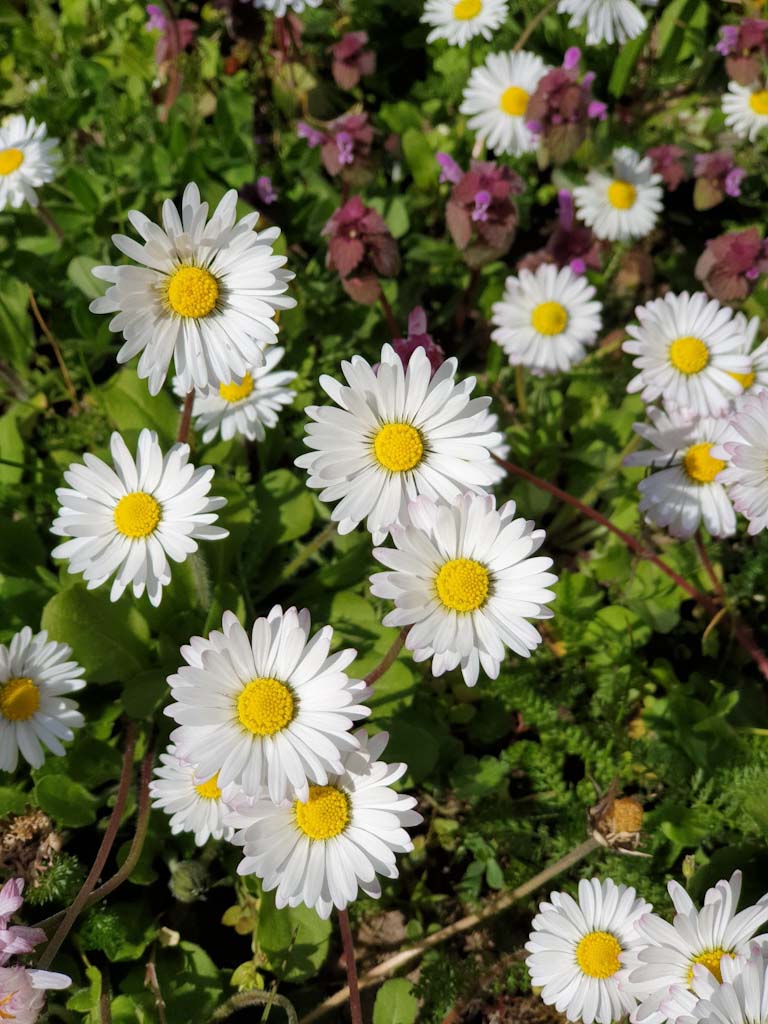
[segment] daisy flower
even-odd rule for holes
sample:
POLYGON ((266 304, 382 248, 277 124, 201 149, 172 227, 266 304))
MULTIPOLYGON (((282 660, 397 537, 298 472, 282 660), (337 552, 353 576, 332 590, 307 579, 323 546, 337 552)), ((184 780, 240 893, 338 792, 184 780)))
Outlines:
POLYGON ((586 347, 594 344, 602 327, 602 304, 594 299, 596 291, 583 275, 578 275, 568 266, 559 269, 553 264, 543 264, 533 272, 523 268, 517 276, 507 277, 503 299, 492 306, 492 322, 495 328, 490 337, 506 352, 511 365, 521 365, 537 372, 567 371, 582 360, 586 353, 586 347))
POLYGON ((148 379, 150 394, 157 394, 164 383, 172 357, 181 385, 187 392, 243 379, 246 373, 264 362, 264 347, 274 342, 278 329, 274 319, 276 311, 293 307, 296 301, 283 295, 294 275, 282 268, 287 258, 274 253, 273 244, 281 233, 277 226, 258 233, 253 230, 260 214, 253 212, 236 222, 237 191, 227 192, 208 221, 208 203, 201 203, 197 185, 189 184, 184 191, 180 213, 169 199, 162 206, 162 228, 137 210, 127 215, 144 244, 120 234, 111 238, 117 249, 141 265, 94 267, 94 276, 111 283, 105 295, 94 300, 90 306, 92 312, 115 314, 109 328, 123 333, 125 341, 116 358, 122 364, 140 353, 138 377, 148 379))
MULTIPOLYGON (((684 889, 675 880, 669 883, 668 888, 676 913, 671 924, 654 913, 642 914, 635 926, 640 943, 622 958, 628 973, 627 992, 636 996, 641 1003, 631 1018, 636 1024, 661 1024, 668 1017, 661 1005, 668 999, 672 985, 690 989, 696 965, 703 965, 720 981, 722 957, 749 956, 750 943, 759 927, 768 920, 768 899, 764 896, 759 903, 736 913, 741 889, 741 872, 736 870, 729 881, 722 880, 707 891, 702 909, 698 911, 684 889)), ((758 941, 768 940, 768 936, 757 936, 758 941)))
POLYGON ((62 742, 74 739, 73 730, 83 726, 84 718, 68 695, 84 688, 86 684, 82 678, 85 670, 74 661, 68 660, 73 651, 68 645, 49 641, 46 630, 34 635, 30 627, 25 627, 11 639, 9 647, 0 643, 0 771, 16 771, 19 753, 34 768, 40 768, 45 761, 44 747, 59 757, 65 753, 62 742))
POLYGON ((45 1005, 45 994, 47 990, 63 990, 71 985, 71 978, 65 974, 16 966, 0 967, 0 1020, 10 1021, 14 1024, 36 1024, 45 1005))
POLYGON ((47 137, 47 128, 45 124, 37 124, 34 119, 26 120, 22 115, 11 115, 0 122, 0 211, 7 206, 19 209, 25 201, 33 208, 40 204, 35 190, 54 179, 60 154, 56 148, 59 139, 47 137))
POLYGON ((742 393, 735 399, 736 403, 746 396, 757 394, 768 387, 768 339, 763 340, 760 344, 755 345, 760 327, 760 321, 758 317, 753 317, 748 321, 743 313, 737 312, 735 318, 743 337, 743 343, 740 352, 748 357, 750 364, 749 372, 745 374, 736 373, 730 374, 742 387, 742 393))
POLYGON ((662 1011, 679 1024, 768 1024, 768 961, 764 950, 757 944, 753 944, 748 958, 724 956, 720 963, 721 985, 710 971, 698 964, 694 969, 692 992, 677 986, 672 987, 669 999, 662 1004, 662 1011))
POLYGON ((463 47, 473 38, 479 35, 487 41, 491 39, 493 34, 504 22, 508 14, 508 0, 426 0, 421 20, 432 27, 426 39, 428 43, 438 39, 446 39, 449 44, 463 47))
POLYGON ((244 857, 238 866, 239 875, 257 874, 266 891, 276 890, 275 901, 278 908, 303 904, 315 909, 321 918, 328 918, 334 906, 341 910, 356 898, 359 890, 376 899, 382 894, 377 875, 395 879, 398 875, 395 854, 410 852, 414 847, 405 828, 420 824, 422 816, 414 810, 416 799, 396 792, 391 786, 407 772, 406 763, 388 764, 380 760, 388 739, 387 732, 369 738, 363 729, 354 734, 358 749, 344 754, 340 768, 322 785, 311 786, 305 800, 286 800, 276 804, 265 800, 238 809, 230 819, 240 830, 233 841, 244 848, 244 857))
POLYGON ((311 784, 327 785, 329 773, 341 771, 342 754, 359 746, 350 732, 353 723, 367 716, 370 710, 360 704, 371 692, 358 680, 348 678, 344 671, 357 654, 351 648, 329 655, 333 629, 327 625, 310 638, 310 612, 274 606, 267 617, 256 619, 250 637, 230 611, 223 615, 222 633, 212 633, 208 640, 197 638, 181 652, 188 664, 168 679, 174 702, 164 712, 183 727, 172 734, 178 756, 193 763, 198 777, 207 780, 216 775, 220 790, 236 782, 250 797, 260 797, 265 788, 273 801, 296 797, 307 800, 311 784))
POLYGON ((171 831, 174 836, 182 832, 193 832, 197 846, 203 846, 210 838, 231 840, 234 831, 224 823, 224 817, 230 811, 229 803, 242 793, 239 786, 230 785, 225 792, 219 787, 217 774, 203 779, 197 773, 194 765, 179 757, 176 748, 172 743, 165 753, 160 755, 161 764, 155 767, 153 780, 150 784, 150 792, 153 806, 162 810, 170 816, 171 831))
POLYGON ((700 292, 690 295, 685 292, 679 295, 669 293, 635 309, 640 325, 629 325, 627 329, 630 339, 623 344, 623 350, 634 356, 633 365, 640 372, 626 385, 629 393, 640 392, 644 402, 652 402, 659 398, 681 410, 704 416, 718 416, 727 412, 731 399, 743 390, 737 375, 747 375, 751 370, 749 357, 743 353, 745 345, 745 319, 737 320, 730 309, 700 292))
POLYGON ((622 956, 641 945, 635 927, 640 916, 651 911, 651 905, 636 896, 635 888, 593 878, 579 881, 577 901, 565 892, 551 892, 550 902, 542 902, 533 923, 533 930, 525 947, 530 954, 526 960, 533 986, 542 988, 541 997, 546 1005, 553 1005, 571 1021, 605 1024, 620 1020, 635 1008, 636 1000, 622 989, 622 956))
MULTIPOLYGON (((637 5, 629 0, 560 0, 557 9, 559 13, 570 14, 569 27, 577 27, 586 24, 586 44, 595 45, 604 42, 621 44, 640 35, 647 26, 646 18, 637 5)), ((655 7, 657 0, 645 0, 646 3, 655 7)))
POLYGON ((735 433, 727 419, 687 416, 679 412, 666 412, 652 406, 647 411, 649 423, 635 423, 632 429, 652 447, 628 455, 624 462, 628 466, 661 467, 637 484, 642 498, 638 507, 655 525, 668 528, 671 535, 679 539, 687 539, 694 535, 702 522, 712 537, 725 537, 735 534, 736 520, 734 509, 720 475, 727 462, 713 456, 713 449, 734 437, 735 433))
POLYGON ((69 560, 69 573, 82 573, 91 590, 115 575, 109 598, 116 602, 130 585, 137 599, 146 590, 151 604, 160 605, 163 587, 172 581, 168 558, 181 563, 198 548, 198 540, 219 540, 228 536, 228 531, 212 524, 218 520, 217 511, 227 503, 225 498, 208 497, 214 472, 211 467, 194 468, 188 461, 190 450, 188 444, 175 444, 164 456, 155 432, 144 429, 140 433, 135 460, 119 433, 112 433, 110 447, 114 469, 90 453, 84 455, 84 465, 72 463, 63 476, 70 487, 56 489, 60 509, 51 529, 58 536, 72 538, 54 549, 52 556, 69 560))
POLYGON ((489 453, 504 441, 495 417, 488 415, 489 397, 469 398, 476 382, 474 376, 456 383, 457 359, 447 359, 434 373, 424 349, 415 350, 405 371, 402 361, 389 344, 384 345, 377 371, 359 355, 341 364, 347 385, 324 375, 319 382, 335 404, 331 406, 310 406, 305 410, 313 422, 308 425, 305 443, 312 451, 296 459, 296 465, 309 471, 308 487, 320 490, 320 500, 337 503, 331 514, 341 534, 352 532, 364 519, 375 543, 382 543, 394 524, 407 522, 407 502, 421 494, 451 501, 459 492, 482 491, 499 480, 498 470, 489 453))
POLYGON ((768 127, 768 90, 758 83, 744 86, 731 80, 728 86, 728 92, 722 96, 722 109, 725 116, 725 124, 741 138, 754 142, 761 131, 768 127))
POLYGON ((491 678, 496 678, 507 647, 524 658, 542 641, 539 632, 526 620, 551 618, 552 612, 545 607, 555 596, 549 588, 558 578, 547 571, 553 563, 549 557, 531 557, 545 540, 544 530, 535 530, 533 522, 514 518, 516 506, 512 500, 497 509, 492 495, 459 495, 450 506, 422 497, 409 505, 410 526, 393 526, 392 537, 396 549, 376 548, 372 553, 389 571, 371 576, 371 593, 395 602, 396 608, 383 619, 384 626, 409 627, 406 644, 418 662, 432 657, 432 671, 436 677, 459 666, 468 687, 476 684, 480 668, 491 678))
POLYGON ((321 4, 323 0, 249 0, 254 6, 271 12, 278 17, 285 17, 288 12, 302 13, 307 8, 318 8, 321 4))
POLYGON ((613 152, 613 176, 591 169, 587 175, 586 184, 573 189, 578 214, 582 221, 590 227, 599 240, 625 240, 643 238, 653 229, 663 206, 662 175, 653 173, 651 158, 641 156, 629 147, 621 147, 613 152))
POLYGON ((500 154, 518 155, 536 150, 538 143, 537 136, 527 127, 526 114, 530 98, 547 69, 542 59, 533 53, 522 51, 488 55, 485 64, 474 68, 464 91, 460 112, 469 116, 468 126, 493 151, 500 154))
POLYGON ((768 475, 765 470, 768 465, 768 390, 739 401, 736 411, 729 421, 732 434, 713 450, 713 456, 727 460, 728 464, 718 478, 718 483, 726 485, 735 509, 749 520, 748 533, 753 536, 768 527, 768 475))
MULTIPOLYGON (((265 429, 276 427, 281 407, 293 403, 294 393, 288 386, 298 375, 292 371, 273 372, 286 352, 281 346, 267 349, 264 365, 247 371, 241 383, 235 380, 220 384, 216 390, 197 391, 194 403, 195 429, 202 432, 202 442, 208 444, 219 434, 225 442, 240 434, 251 441, 264 441, 265 429)), ((174 381, 174 390, 179 397, 186 398, 186 391, 177 377, 174 381)))

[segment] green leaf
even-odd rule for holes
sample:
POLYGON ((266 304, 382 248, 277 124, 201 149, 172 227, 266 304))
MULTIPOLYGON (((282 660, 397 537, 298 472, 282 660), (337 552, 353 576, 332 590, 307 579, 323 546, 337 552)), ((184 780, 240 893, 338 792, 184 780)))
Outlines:
POLYGON ((111 420, 121 433, 132 435, 132 441, 144 427, 158 432, 161 443, 170 444, 175 440, 180 413, 174 402, 165 391, 153 397, 149 394, 146 382, 138 378, 134 370, 125 369, 115 374, 102 389, 101 397, 111 420))
POLYGON ((378 991, 374 1006, 373 1019, 373 1024, 413 1024, 417 1019, 419 1006, 418 1001, 414 995, 412 982, 404 978, 387 980, 378 991))
POLYGON ((54 774, 45 776, 38 781, 35 787, 35 798, 40 808, 48 814, 59 824, 65 827, 80 827, 93 823, 96 819, 96 800, 85 787, 63 775, 54 774))
POLYGON ((69 644, 73 650, 73 656, 86 670, 85 678, 89 682, 126 681, 148 667, 150 634, 146 621, 139 611, 125 597, 118 603, 110 602, 107 590, 89 591, 82 585, 75 585, 53 597, 44 608, 41 623, 51 639, 69 644))
POLYGON ((274 545, 297 539, 307 533, 313 523, 315 512, 314 504, 311 492, 307 489, 303 476, 286 469, 278 469, 263 476, 256 490, 260 516, 259 522, 264 532, 264 546, 271 550, 274 545))
POLYGON ((94 299, 104 294, 108 286, 106 282, 101 281, 93 276, 92 269, 100 262, 89 257, 81 255, 73 258, 67 268, 67 277, 87 298, 94 299))
POLYGON ((273 971, 281 981, 299 982, 314 977, 319 971, 328 955, 332 926, 331 921, 321 919, 314 910, 302 905, 295 908, 276 909, 273 893, 265 893, 262 899, 259 918, 258 937, 260 947, 269 960, 273 971))
MULTIPOLYGON (((34 349, 35 339, 31 320, 28 314, 29 289, 23 282, 0 271, 0 357, 8 360, 17 370, 24 370, 34 349)), ((0 452, 5 451, 0 437, 0 452)))
POLYGON ((645 32, 625 44, 622 48, 617 59, 614 63, 612 72, 608 84, 608 89, 612 96, 619 97, 623 95, 647 42, 650 37, 651 30, 649 27, 645 32))
POLYGON ((406 131, 402 137, 403 155, 418 188, 427 191, 437 185, 439 174, 439 167, 429 143, 421 130, 411 128, 406 131))
POLYGON ((22 813, 30 801, 29 794, 25 793, 22 789, 12 786, 0 786, 0 818, 10 814, 15 814, 22 813))

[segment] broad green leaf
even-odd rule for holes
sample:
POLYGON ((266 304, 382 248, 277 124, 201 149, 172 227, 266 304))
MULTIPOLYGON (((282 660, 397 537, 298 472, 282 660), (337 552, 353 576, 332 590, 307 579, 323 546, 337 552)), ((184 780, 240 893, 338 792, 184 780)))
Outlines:
POLYGON ((374 1005, 373 1024, 415 1024, 418 1016, 419 1004, 413 992, 413 983, 405 978, 388 979, 378 991, 374 1005))
POLYGON ((124 369, 114 375, 101 390, 101 397, 110 418, 121 433, 129 435, 129 444, 143 428, 155 430, 158 434, 161 445, 169 445, 175 440, 180 414, 178 408, 168 393, 164 391, 154 397, 149 394, 146 381, 139 379, 133 369, 124 369))
POLYGON ((84 786, 73 781, 65 775, 51 774, 40 779, 35 786, 35 798, 38 805, 60 825, 66 827, 80 827, 93 823, 96 819, 96 800, 84 786))
POLYGON ((331 921, 321 919, 314 910, 302 904, 295 908, 276 909, 273 893, 264 893, 259 915, 258 934, 259 945, 269 959, 272 971, 283 981, 299 982, 314 977, 319 971, 328 955, 332 926, 331 921))
POLYGON ((67 268, 67 278, 89 299, 94 299, 104 294, 108 284, 93 276, 92 269, 100 263, 88 256, 81 255, 73 258, 67 268))

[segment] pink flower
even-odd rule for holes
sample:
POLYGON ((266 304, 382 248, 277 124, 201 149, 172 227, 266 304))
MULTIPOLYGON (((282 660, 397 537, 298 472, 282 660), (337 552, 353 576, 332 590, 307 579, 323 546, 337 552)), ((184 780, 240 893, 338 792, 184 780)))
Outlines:
POLYGON ((683 161, 685 150, 679 146, 672 144, 665 144, 647 149, 647 156, 651 157, 654 173, 660 174, 668 191, 675 191, 689 175, 683 161))
POLYGON ((571 193, 563 188, 558 194, 558 219, 544 247, 528 254, 517 263, 518 268, 534 271, 542 264, 553 263, 559 267, 570 266, 574 273, 580 274, 585 273, 588 268, 599 269, 601 264, 600 257, 601 245, 595 238, 591 230, 575 221, 573 199, 571 193))
POLYGON ((362 113, 344 115, 329 124, 323 136, 321 155, 326 171, 333 176, 339 175, 344 171, 366 168, 374 135, 373 129, 368 122, 368 114, 362 113))
POLYGON ((743 169, 735 166, 731 152, 726 150, 697 154, 694 158, 694 176, 696 180, 694 191, 694 207, 698 210, 708 210, 723 201, 726 195, 736 197, 741 194, 740 184, 746 173, 743 169))
POLYGON ((410 313, 408 323, 408 337, 396 339, 392 342, 393 349, 400 358, 406 370, 413 353, 419 348, 424 349, 434 373, 445 360, 446 356, 442 348, 436 344, 427 330, 427 320, 425 312, 422 307, 416 307, 410 313))
POLYGON ((278 194, 272 184, 270 177, 266 176, 262 176, 257 179, 256 186, 257 195, 263 204, 270 205, 278 200, 278 194))
POLYGON ((562 67, 551 69, 540 80, 537 87, 528 104, 526 119, 531 130, 542 136, 542 142, 554 161, 560 163, 567 161, 586 137, 589 123, 592 119, 605 119, 607 105, 592 98, 591 90, 595 75, 587 72, 581 79, 578 69, 581 53, 577 47, 567 49, 562 67))
POLYGON ((458 164, 449 154, 439 151, 436 155, 436 159, 441 168, 439 183, 444 183, 449 182, 455 184, 461 179, 463 172, 458 164))
POLYGON ((35 1024, 43 1008, 46 989, 61 989, 69 987, 71 980, 68 976, 46 971, 28 969, 21 966, 0 967, 0 1010, 3 1014, 2 1019, 11 1021, 15 1024, 35 1024))
POLYGON ((309 147, 314 149, 323 144, 325 137, 324 133, 314 128, 302 120, 297 123, 297 136, 306 140, 309 147))
POLYGON ((755 281, 760 275, 768 272, 768 242, 762 240, 756 227, 752 227, 743 231, 729 232, 708 241, 695 267, 695 275, 702 282, 710 295, 722 302, 731 302, 745 299, 752 289, 755 281))
POLYGON ((508 167, 491 162, 472 161, 470 168, 454 186, 446 210, 447 224, 454 242, 469 265, 478 267, 505 254, 511 245, 516 232, 518 216, 514 197, 524 189, 522 179, 508 167))
POLYGON ((329 247, 326 261, 328 268, 338 272, 343 286, 349 295, 356 301, 367 304, 377 301, 380 293, 379 277, 392 277, 398 273, 400 264, 397 245, 385 223, 378 213, 364 204, 359 196, 354 196, 333 214, 322 230, 322 234, 329 238, 329 247))
POLYGON ((374 52, 364 49, 370 39, 365 31, 355 31, 345 34, 341 40, 330 47, 330 52, 333 58, 332 71, 334 79, 339 87, 346 90, 353 90, 358 84, 361 77, 373 74, 376 67, 376 56, 374 52))
POLYGON ((721 37, 715 48, 726 58, 726 71, 730 78, 742 85, 749 85, 762 73, 764 60, 768 55, 768 21, 762 19, 746 18, 738 26, 726 25, 721 27, 721 37))
POLYGON ((178 19, 174 21, 166 17, 162 8, 154 4, 149 4, 145 9, 150 18, 144 28, 148 31, 161 31, 161 36, 156 45, 155 52, 155 61, 159 65, 176 56, 177 52, 182 52, 194 42, 198 28, 197 22, 187 19, 178 19))

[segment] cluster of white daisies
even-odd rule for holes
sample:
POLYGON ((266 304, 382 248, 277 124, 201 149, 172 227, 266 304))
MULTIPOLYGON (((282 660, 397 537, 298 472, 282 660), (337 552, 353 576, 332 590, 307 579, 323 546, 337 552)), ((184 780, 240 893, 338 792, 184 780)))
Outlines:
POLYGON ((768 934, 757 934, 768 919, 768 892, 755 904, 737 911, 741 892, 741 872, 709 889, 699 910, 682 887, 673 881, 667 886, 676 912, 671 923, 653 912, 653 907, 637 895, 633 888, 593 878, 579 882, 577 898, 563 892, 554 892, 541 904, 527 945, 527 963, 533 985, 540 988, 543 1001, 576 1022, 610 1024, 628 1016, 632 1024, 762 1024, 768 1021, 768 934))

